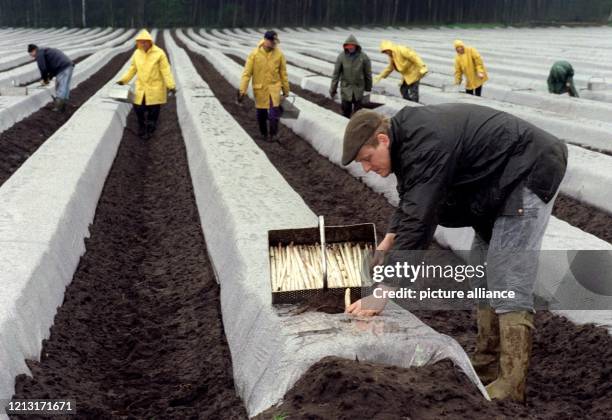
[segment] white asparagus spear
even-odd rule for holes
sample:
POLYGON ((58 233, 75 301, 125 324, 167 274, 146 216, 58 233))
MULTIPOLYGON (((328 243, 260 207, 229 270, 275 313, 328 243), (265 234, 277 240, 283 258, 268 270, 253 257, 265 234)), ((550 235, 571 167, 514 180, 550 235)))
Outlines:
POLYGON ((338 278, 339 282, 338 286, 342 286, 346 285, 346 274, 343 267, 341 255, 337 247, 333 247, 335 248, 333 253, 332 254, 332 258, 334 258, 338 268, 339 274, 338 278))
POLYGON ((291 268, 290 260, 288 258, 288 247, 286 246, 282 247, 282 251, 284 264, 284 270, 283 287, 284 291, 288 290, 290 286, 290 282, 291 274, 290 272, 291 268))
POLYGON ((345 293, 345 308, 348 308, 351 304, 350 288, 346 288, 345 293))
POLYGON ((269 260, 270 274, 271 287, 272 291, 276 291, 276 269, 275 271, 276 266, 275 251, 273 247, 270 247, 269 252, 270 256, 269 260))
POLYGON ((291 243, 289 247, 287 249, 287 253, 289 264, 289 286, 288 290, 295 290, 297 285, 297 280, 295 274, 296 269, 293 254, 293 243, 291 243))
POLYGON ((296 267, 296 286, 294 290, 303 290, 305 287, 304 281, 306 274, 303 269, 303 265, 298 251, 297 246, 292 249, 293 253, 293 257, 295 261, 296 267))
POLYGON ((352 250, 353 252, 353 258, 355 266, 356 278, 356 286, 360 286, 361 285, 362 277, 360 253, 360 248, 359 244, 353 244, 352 250))
POLYGON ((349 285, 354 286, 356 281, 356 277, 355 268, 353 261, 352 255, 350 251, 349 245, 343 242, 342 247, 343 253, 349 276, 349 285))
POLYGON ((296 258, 297 263, 299 276, 298 277, 298 290, 302 290, 307 288, 307 284, 306 283, 307 279, 307 275, 298 247, 296 247, 293 249, 295 260, 296 258))
POLYGON ((311 265, 312 278, 313 288, 318 288, 318 284, 319 272, 316 259, 316 255, 314 252, 314 247, 310 246, 308 250, 308 253, 311 265))
POLYGON ((310 246, 307 246, 302 249, 302 254, 304 262, 305 260, 306 265, 309 284, 310 288, 314 288, 315 279, 316 277, 316 273, 313 259, 310 250, 310 246))
POLYGON ((328 264, 330 268, 330 272, 328 276, 328 283, 329 287, 338 287, 341 283, 341 271, 336 259, 334 250, 332 246, 327 250, 328 264))
POLYGON ((340 245, 339 248, 338 246, 339 251, 338 255, 341 266, 341 269, 343 273, 343 280, 344 278, 343 284, 346 285, 350 285, 351 280, 350 278, 351 274, 347 265, 347 262, 342 253, 342 249, 340 245))

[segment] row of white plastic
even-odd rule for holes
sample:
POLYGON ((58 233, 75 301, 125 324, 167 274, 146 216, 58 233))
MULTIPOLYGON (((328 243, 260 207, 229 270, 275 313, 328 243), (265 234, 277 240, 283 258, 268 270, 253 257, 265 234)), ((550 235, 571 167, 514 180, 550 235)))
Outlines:
MULTIPOLYGON (((73 114, 71 118, 44 143, 0 188, 0 269, 2 286, 0 290, 0 399, 11 398, 14 392, 14 380, 16 375, 29 372, 25 359, 39 359, 43 339, 47 338, 56 312, 63 300, 65 288, 71 281, 81 256, 85 251, 84 238, 89 236, 89 226, 93 221, 97 205, 103 186, 116 154, 130 108, 128 104, 110 100, 106 96, 106 91, 127 68, 127 61, 121 71, 73 114)), ((109 55, 100 55, 97 60, 109 59, 109 55)))
MULTIPOLYGON (((249 415, 254 416, 277 402, 310 366, 322 358, 330 355, 402 366, 418 366, 448 357, 469 376, 484 394, 484 389, 475 375, 465 353, 455 340, 434 331, 408 312, 392 304, 381 318, 354 321, 342 314, 334 315, 310 312, 292 316, 286 309, 275 310, 271 304, 267 230, 317 225, 317 219, 298 194, 291 188, 249 136, 224 108, 204 81, 200 78, 185 52, 177 48, 172 39, 166 35, 166 46, 173 60, 173 66, 180 89, 177 98, 179 119, 185 140, 194 190, 209 254, 221 286, 221 305, 225 330, 231 353, 237 391, 245 403, 249 415), (374 332, 379 328, 393 325, 398 332, 377 336, 374 332)), ((191 49, 205 56, 222 74, 235 76, 237 65, 217 50, 206 49, 183 37, 191 49)))

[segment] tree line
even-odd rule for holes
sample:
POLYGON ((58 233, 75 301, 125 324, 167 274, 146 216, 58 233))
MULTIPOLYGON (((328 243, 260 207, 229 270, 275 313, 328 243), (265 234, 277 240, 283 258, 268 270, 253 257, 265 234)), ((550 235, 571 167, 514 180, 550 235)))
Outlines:
POLYGON ((552 23, 606 23, 611 15, 612 0, 129 0, 0 0, 0 26, 69 27, 89 26, 108 27, 180 27, 189 26, 212 27, 268 27, 352 25, 420 25, 477 24, 493 23, 506 25, 552 23))

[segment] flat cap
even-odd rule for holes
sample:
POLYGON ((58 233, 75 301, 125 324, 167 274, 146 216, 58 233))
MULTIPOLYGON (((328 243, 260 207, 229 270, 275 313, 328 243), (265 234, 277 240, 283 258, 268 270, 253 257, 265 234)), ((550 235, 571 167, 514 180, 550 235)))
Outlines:
POLYGON ((361 148, 372 136, 384 119, 382 115, 374 111, 366 109, 362 109, 354 113, 346 127, 343 142, 343 147, 342 164, 346 166, 354 160, 361 148))

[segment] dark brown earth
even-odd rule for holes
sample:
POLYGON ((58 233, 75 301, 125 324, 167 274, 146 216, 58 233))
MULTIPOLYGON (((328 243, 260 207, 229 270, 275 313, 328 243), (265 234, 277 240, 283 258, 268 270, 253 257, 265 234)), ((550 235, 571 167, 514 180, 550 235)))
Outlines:
POLYGON ((556 200, 553 210, 553 215, 584 231, 592 234, 612 244, 612 215, 603 211, 582 203, 575 199, 566 195, 559 194, 556 200))
MULTIPOLYGON (((281 405, 266 412, 262 418, 270 418, 274 415, 286 414, 288 419, 371 419, 491 418, 500 419, 523 418, 554 419, 607 419, 612 408, 612 338, 606 330, 592 326, 577 326, 562 318, 544 311, 537 313, 532 364, 528 381, 526 405, 509 402, 486 403, 472 385, 466 385, 466 379, 446 362, 418 369, 403 369, 329 358, 314 365, 287 394, 281 405)), ((253 138, 284 177, 316 214, 324 214, 329 224, 375 223, 379 232, 384 232, 393 208, 382 195, 377 194, 345 171, 321 156, 305 141, 285 127, 281 128, 281 144, 260 141, 252 101, 246 99, 241 106, 235 103, 235 89, 202 57, 190 52, 191 58, 199 72, 225 107, 253 138)), ((417 316, 440 332, 453 336, 469 353, 473 350, 476 330, 473 311, 417 311, 417 316)))
POLYGON ((70 397, 76 399, 78 419, 198 419, 246 419, 246 412, 234 389, 230 352, 225 339, 220 310, 219 291, 208 257, 193 193, 184 144, 177 118, 175 102, 173 98, 162 109, 160 124, 153 138, 145 143, 133 134, 137 126, 135 115, 130 114, 118 154, 105 185, 91 230, 91 238, 86 241, 87 248, 55 318, 49 339, 44 341, 40 362, 27 361, 34 377, 19 375, 16 380, 15 398, 53 398, 70 397))
POLYGON ((15 124, 0 134, 0 186, 58 129, 67 122, 80 106, 88 100, 121 69, 132 53, 132 50, 118 55, 111 60, 91 77, 79 84, 77 88, 71 90, 70 99, 64 113, 57 113, 52 111, 52 101, 29 116, 15 124))

